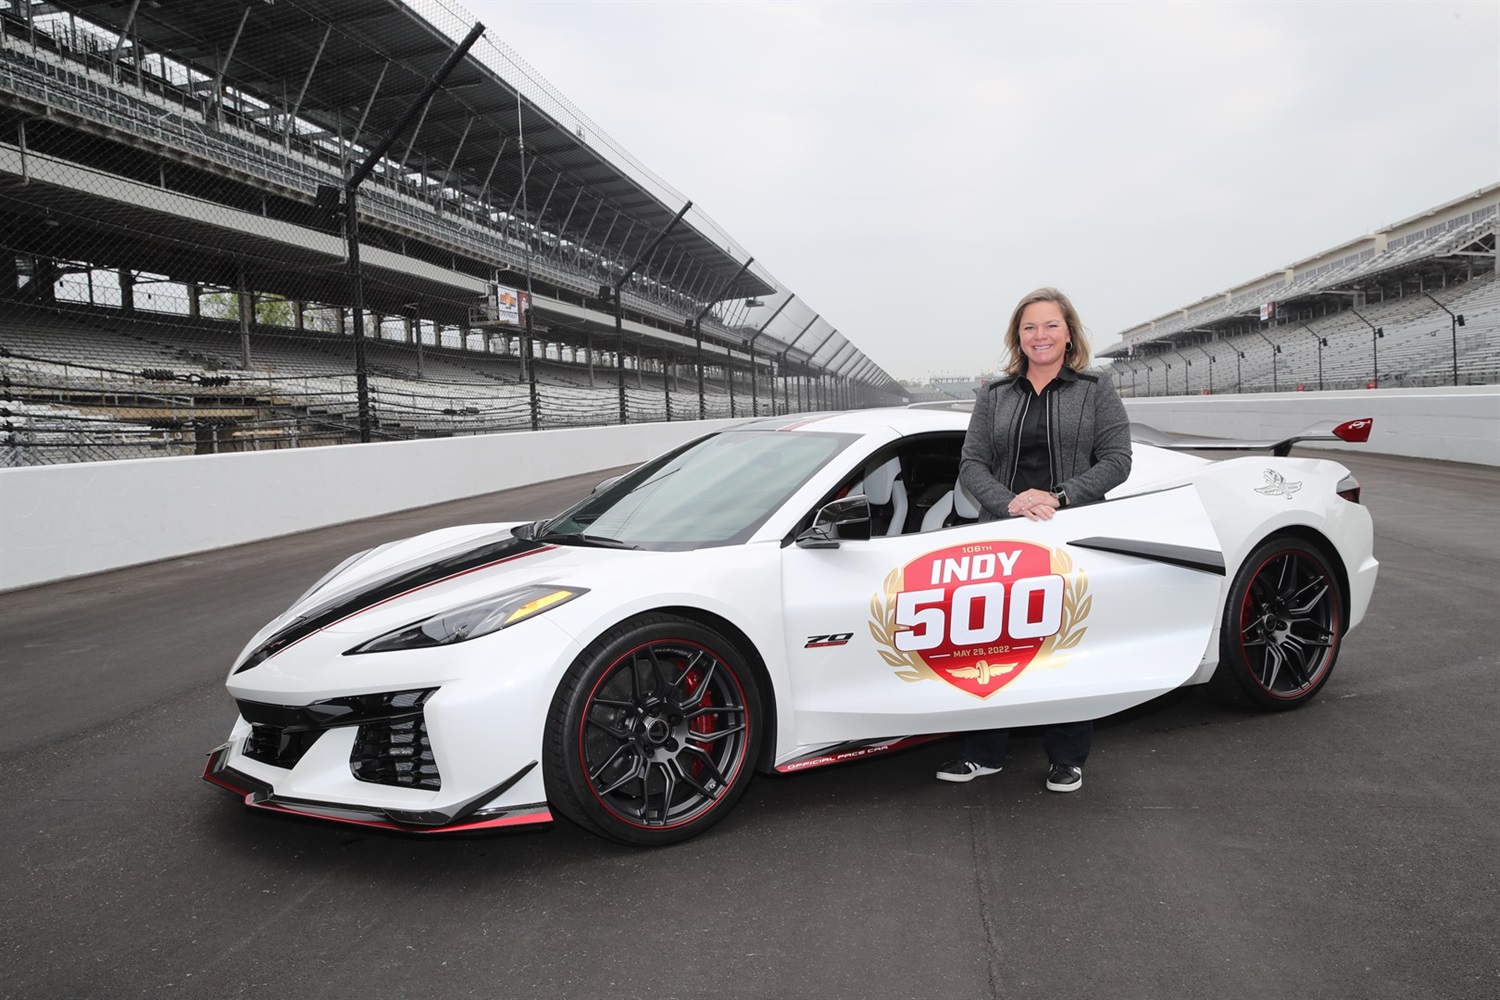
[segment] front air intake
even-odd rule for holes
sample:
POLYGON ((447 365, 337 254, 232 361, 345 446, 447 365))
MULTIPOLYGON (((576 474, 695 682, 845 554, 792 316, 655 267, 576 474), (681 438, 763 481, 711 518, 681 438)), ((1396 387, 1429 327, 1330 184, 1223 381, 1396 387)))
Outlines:
POLYGON ((294 768, 315 743, 331 730, 355 728, 355 738, 349 761, 352 774, 358 780, 401 787, 437 790, 442 786, 426 728, 423 706, 437 688, 340 697, 300 706, 281 706, 239 700, 240 713, 253 727, 242 752, 252 759, 283 768, 294 768))
POLYGON ((437 790, 441 787, 441 781, 430 743, 424 717, 420 715, 413 718, 366 724, 359 727, 350 759, 351 771, 361 781, 403 787, 437 790))
POLYGON ((249 758, 278 767, 289 769, 294 768, 323 732, 318 730, 288 730, 280 727, 255 724, 244 746, 244 755, 249 758))

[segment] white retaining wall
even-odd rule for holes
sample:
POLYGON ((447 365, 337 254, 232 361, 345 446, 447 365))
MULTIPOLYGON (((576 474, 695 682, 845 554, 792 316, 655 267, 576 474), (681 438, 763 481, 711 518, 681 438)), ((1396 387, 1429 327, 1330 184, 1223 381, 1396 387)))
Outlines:
MULTIPOLYGON (((647 424, 447 438, 434 440, 8 469, 0 469, 0 591, 168 558, 587 472, 642 462, 695 436, 735 422, 722 420, 647 424)), ((1321 419, 1376 418, 1369 444, 1332 447, 1500 466, 1500 386, 1153 398, 1125 401, 1132 419, 1166 431, 1210 436, 1255 437, 1291 434, 1321 419)))
POLYGON ((522 432, 428 440, 0 469, 0 591, 223 547, 597 470, 638 464, 692 438, 739 421, 716 420, 522 432))
POLYGON ((1165 397, 1125 400, 1131 420, 1165 431, 1211 437, 1273 437, 1289 435, 1320 421, 1374 417, 1374 428, 1367 444, 1332 443, 1299 447, 1322 447, 1500 466, 1500 386, 1462 386, 1447 388, 1420 388, 1165 397))

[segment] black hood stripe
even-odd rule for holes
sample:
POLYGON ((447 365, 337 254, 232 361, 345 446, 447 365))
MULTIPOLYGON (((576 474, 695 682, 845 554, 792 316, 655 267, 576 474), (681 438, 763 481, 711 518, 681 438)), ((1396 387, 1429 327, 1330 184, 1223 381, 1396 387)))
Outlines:
POLYGON ((330 599, 306 612, 278 631, 249 654, 233 673, 238 673, 254 667, 310 635, 362 612, 433 585, 510 561, 556 548, 549 544, 509 537, 414 569, 404 571, 376 581, 355 592, 330 599))

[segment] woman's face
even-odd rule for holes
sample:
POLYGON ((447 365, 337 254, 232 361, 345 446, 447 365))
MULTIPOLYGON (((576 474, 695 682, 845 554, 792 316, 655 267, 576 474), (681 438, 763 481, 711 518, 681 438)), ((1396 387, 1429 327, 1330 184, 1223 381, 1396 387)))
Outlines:
POLYGON ((1032 366, 1044 369, 1053 366, 1060 366, 1064 360, 1070 337, 1062 309, 1057 303, 1044 301, 1029 304, 1022 312, 1019 327, 1019 337, 1021 348, 1032 366))

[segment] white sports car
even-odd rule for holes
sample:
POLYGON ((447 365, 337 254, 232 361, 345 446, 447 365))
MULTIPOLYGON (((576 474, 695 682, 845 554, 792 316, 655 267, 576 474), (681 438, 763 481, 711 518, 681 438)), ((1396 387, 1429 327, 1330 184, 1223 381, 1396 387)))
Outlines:
POLYGON ((598 834, 630 844, 661 845, 698 834, 728 813, 757 769, 788 772, 866 757, 953 732, 1101 718, 1187 684, 1210 682, 1271 710, 1304 705, 1328 681, 1343 636, 1364 617, 1376 576, 1371 520, 1350 472, 1334 460, 1286 457, 1293 440, 1367 437, 1369 421, 1349 421, 1278 442, 1178 442, 1138 427, 1132 477, 1099 503, 1061 509, 1050 521, 984 521, 956 482, 966 411, 911 408, 760 419, 698 439, 601 486, 551 520, 448 528, 350 556, 250 640, 227 679, 240 713, 227 742, 212 752, 204 776, 261 808, 408 831, 444 832, 550 823, 554 810, 598 834), (1274 454, 1209 461, 1177 447, 1266 447, 1274 454))

